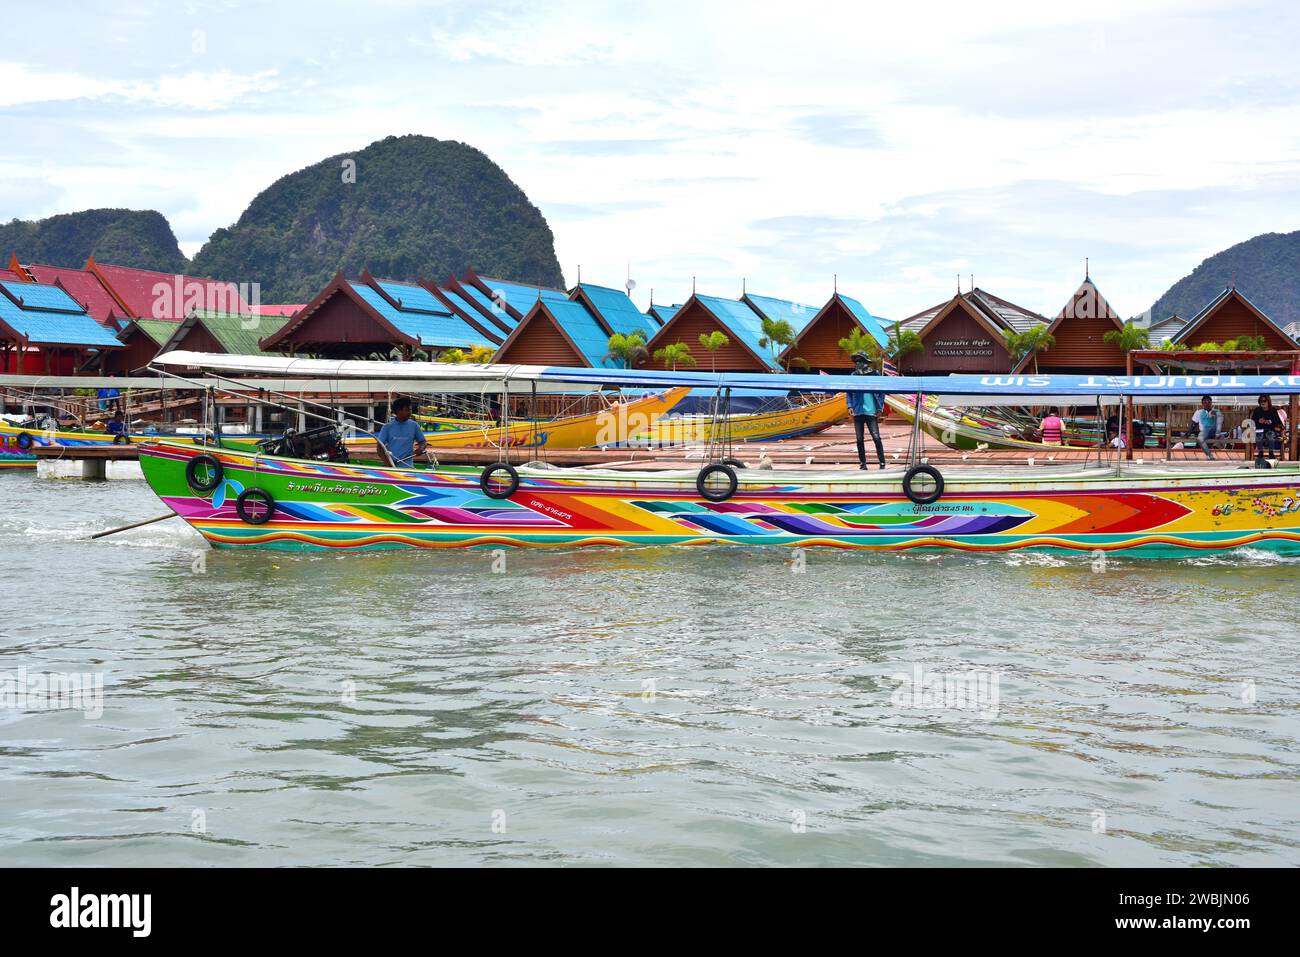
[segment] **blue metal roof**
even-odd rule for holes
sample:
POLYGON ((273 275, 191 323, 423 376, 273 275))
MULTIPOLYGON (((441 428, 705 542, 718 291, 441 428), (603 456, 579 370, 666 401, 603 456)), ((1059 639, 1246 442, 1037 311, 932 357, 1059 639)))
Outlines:
MULTIPOLYGON (((462 288, 470 299, 477 303, 502 322, 509 328, 517 326, 519 321, 507 311, 475 287, 469 284, 462 284, 462 288)), ((526 314, 528 310, 524 310, 522 314, 526 314)), ((533 303, 529 303, 530 310, 533 303)))
POLYGON ((390 297, 401 302, 402 311, 426 312, 446 316, 453 315, 452 311, 427 290, 420 286, 388 280, 375 280, 376 284, 390 297))
POLYGON ((484 277, 480 277, 481 281, 492 293, 494 297, 499 296, 522 315, 526 315, 536 303, 539 297, 548 301, 568 301, 567 294, 560 291, 484 277))
POLYGON ((681 304, 668 305, 656 304, 652 304, 647 311, 647 315, 652 319, 658 322, 661 326, 667 323, 681 308, 681 304))
POLYGON ((589 299, 602 319, 607 323, 612 332, 625 334, 640 331, 648 342, 658 327, 646 315, 642 314, 624 291, 588 284, 583 284, 579 287, 589 299))
POLYGON ((39 345, 97 346, 119 346, 123 345, 111 331, 98 323, 63 290, 57 287, 38 284, 4 282, 3 288, 24 301, 22 307, 5 295, 0 294, 0 320, 31 343, 39 345))
POLYGON ((584 304, 566 299, 556 300, 546 299, 545 307, 577 347, 591 366, 598 368, 606 366, 605 357, 609 351, 609 336, 584 304))
MULTIPOLYGON (((424 346, 442 348, 477 346, 495 347, 498 343, 492 342, 462 319, 449 313, 439 304, 440 314, 396 308, 377 291, 365 283, 349 282, 352 289, 391 324, 405 334, 416 339, 424 346)), ((403 291, 413 288, 403 286, 403 291)), ((425 292, 429 299, 433 300, 432 296, 425 292)))
POLYGON ((774 320, 785 320, 792 326, 794 332, 797 336, 819 312, 817 308, 800 303, 776 298, 751 294, 745 296, 761 316, 774 320))
POLYGON ((731 335, 742 342, 772 370, 777 372, 780 368, 773 358, 771 351, 758 343, 763 336, 761 318, 758 313, 744 302, 697 294, 696 299, 710 311, 731 335))
POLYGON ((889 337, 882 325, 884 321, 872 315, 859 301, 843 294, 838 294, 841 300, 852 314, 877 341, 881 346, 888 345, 889 337))

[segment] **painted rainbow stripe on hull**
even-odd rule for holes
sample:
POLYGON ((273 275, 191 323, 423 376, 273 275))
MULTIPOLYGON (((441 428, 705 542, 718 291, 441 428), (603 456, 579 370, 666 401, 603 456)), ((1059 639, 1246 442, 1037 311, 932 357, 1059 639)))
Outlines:
POLYGON ((1251 546, 1300 555, 1300 473, 1290 470, 1116 476, 1108 472, 991 477, 950 474, 946 493, 936 504, 916 505, 902 495, 898 474, 747 472, 737 495, 723 502, 705 501, 695 490, 695 472, 637 473, 525 470, 519 489, 506 501, 489 497, 480 489, 478 468, 401 469, 266 458, 226 449, 216 453, 225 471, 217 489, 203 495, 186 485, 185 464, 204 450, 167 443, 145 446, 140 462, 153 491, 215 546, 325 549, 654 546, 732 545, 836 548, 888 552, 947 550, 978 552, 1034 550, 1180 555, 1251 546), (271 496, 275 513, 266 524, 249 524, 239 512, 237 498, 251 488, 271 496))

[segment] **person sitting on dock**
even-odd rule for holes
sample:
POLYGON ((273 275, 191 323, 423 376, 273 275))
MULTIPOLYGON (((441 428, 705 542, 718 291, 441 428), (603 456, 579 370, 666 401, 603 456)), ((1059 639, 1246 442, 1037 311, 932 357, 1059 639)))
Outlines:
POLYGON ((411 402, 409 398, 400 397, 393 402, 391 411, 393 416, 382 428, 377 438, 379 445, 391 456, 393 465, 397 467, 409 468, 413 467, 414 455, 425 452, 427 445, 423 430, 419 424, 411 418, 411 402))
POLYGON ((1198 444, 1203 451, 1207 459, 1214 459, 1210 445, 1218 436, 1221 429, 1221 415, 1213 406, 1213 398, 1207 395, 1201 397, 1201 408, 1194 413, 1193 422, 1198 428, 1198 444))
POLYGON ((1267 395, 1260 395, 1258 404, 1249 416, 1255 427, 1256 459, 1266 458, 1266 451, 1273 451, 1280 455, 1280 443, 1283 430, 1283 423, 1279 411, 1271 405, 1271 397, 1267 395))
MULTIPOLYGON (((873 392, 852 391, 846 393, 848 406, 853 417, 857 450, 860 469, 866 470, 868 466, 866 461, 864 427, 869 431, 872 437, 879 464, 879 468, 883 470, 886 466, 878 422, 878 417, 884 402, 883 393, 873 392)), ((868 354, 859 351, 852 356, 855 366, 853 375, 872 375, 868 354)))
POLYGON ((1059 416, 1059 408, 1051 407, 1041 422, 1040 427, 1042 443, 1046 445, 1062 446, 1064 437, 1064 422, 1059 416))

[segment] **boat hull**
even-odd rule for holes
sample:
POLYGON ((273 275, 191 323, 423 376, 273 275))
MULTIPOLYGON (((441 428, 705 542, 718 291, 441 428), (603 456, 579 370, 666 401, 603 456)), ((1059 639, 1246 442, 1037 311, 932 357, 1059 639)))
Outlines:
POLYGON ((695 471, 631 473, 524 468, 518 490, 506 501, 487 497, 479 487, 481 469, 449 467, 404 470, 260 457, 220 450, 225 479, 213 493, 199 494, 186 485, 185 464, 202 449, 161 442, 141 449, 141 465, 153 491, 214 546, 343 549, 402 547, 544 547, 717 545, 823 547, 888 552, 947 550, 977 552, 1036 550, 1175 556, 1250 547, 1300 555, 1300 472, 1289 470, 1182 473, 1153 469, 1144 477, 1092 470, 1055 475, 949 475, 944 496, 931 505, 916 505, 901 493, 901 473, 794 474, 743 470, 738 493, 721 504, 705 501, 695 489, 695 471), (265 524, 251 525, 237 514, 236 495, 254 487, 274 499, 274 514, 265 524))

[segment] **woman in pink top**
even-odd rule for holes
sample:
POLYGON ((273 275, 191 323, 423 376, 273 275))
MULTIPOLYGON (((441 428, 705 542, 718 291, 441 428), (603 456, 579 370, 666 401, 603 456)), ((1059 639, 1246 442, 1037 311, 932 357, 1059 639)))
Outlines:
POLYGON ((1063 445, 1063 430, 1064 424, 1058 413, 1060 411, 1055 407, 1048 409, 1048 415, 1041 421, 1040 428, 1043 444, 1058 446, 1063 445))

